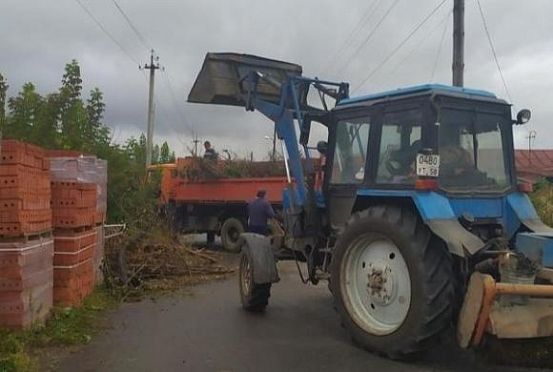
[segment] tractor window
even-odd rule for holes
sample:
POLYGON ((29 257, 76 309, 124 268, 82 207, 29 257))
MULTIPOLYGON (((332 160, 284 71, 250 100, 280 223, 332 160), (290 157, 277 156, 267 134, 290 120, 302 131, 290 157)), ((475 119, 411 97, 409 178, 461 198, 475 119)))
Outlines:
POLYGON ((364 118, 341 121, 337 123, 336 146, 334 156, 331 183, 338 184, 349 184, 362 183, 364 179, 366 159, 370 125, 369 118, 365 117, 364 118))
POLYGON ((380 145, 379 160, 377 174, 377 183, 396 184, 403 184, 407 185, 414 184, 415 180, 415 164, 416 156, 421 148, 421 118, 422 114, 420 110, 410 110, 408 111, 389 113, 385 115, 383 123, 380 145))
POLYGON ((503 131, 509 129, 509 123, 501 115, 455 110, 444 110, 441 115, 439 142, 440 164, 440 185, 445 188, 471 191, 478 190, 502 190, 510 186, 509 175, 506 165, 503 144, 503 131))

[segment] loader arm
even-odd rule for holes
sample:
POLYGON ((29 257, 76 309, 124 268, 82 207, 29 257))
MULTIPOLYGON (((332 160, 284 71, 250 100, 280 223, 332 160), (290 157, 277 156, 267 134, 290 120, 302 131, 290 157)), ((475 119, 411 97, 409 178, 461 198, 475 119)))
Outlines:
POLYGON ((243 106, 249 111, 258 111, 274 122, 278 138, 283 141, 286 166, 290 193, 290 208, 302 210, 309 201, 308 189, 305 177, 314 171, 307 144, 311 120, 315 119, 323 123, 328 112, 328 107, 323 97, 329 96, 337 102, 348 97, 348 84, 325 81, 301 77, 301 66, 254 56, 229 53, 207 53, 201 70, 188 98, 188 102, 243 106), (310 89, 316 90, 321 98, 323 108, 311 107, 306 100, 310 89), (304 160, 300 151, 300 145, 303 149, 304 160), (297 132, 303 134, 298 140, 297 132))

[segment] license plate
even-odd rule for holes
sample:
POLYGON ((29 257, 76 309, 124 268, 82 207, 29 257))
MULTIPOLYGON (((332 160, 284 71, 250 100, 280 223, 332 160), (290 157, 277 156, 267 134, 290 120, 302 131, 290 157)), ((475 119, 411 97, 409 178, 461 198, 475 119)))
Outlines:
POLYGON ((439 175, 440 156, 438 155, 417 154, 416 164, 416 168, 417 176, 434 177, 438 177, 439 175))

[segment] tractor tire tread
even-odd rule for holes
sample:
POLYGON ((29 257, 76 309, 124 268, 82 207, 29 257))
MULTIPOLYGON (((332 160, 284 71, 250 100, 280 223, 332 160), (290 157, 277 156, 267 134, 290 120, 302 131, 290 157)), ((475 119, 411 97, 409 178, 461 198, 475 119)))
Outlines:
POLYGON ((270 294, 271 282, 266 284, 254 284, 251 295, 244 307, 247 311, 256 312, 260 312, 264 311, 268 304, 270 294))
MULTIPOLYGON (((433 240, 431 232, 411 208, 394 205, 377 205, 355 213, 351 217, 344 227, 344 232, 339 237, 336 243, 334 256, 343 256, 343 251, 347 249, 344 242, 351 238, 347 233, 354 224, 365 223, 368 229, 375 228, 377 233, 384 226, 395 235, 401 235, 408 249, 412 251, 419 262, 412 263, 418 270, 417 275, 422 276, 423 288, 425 298, 419 302, 419 308, 424 314, 413 315, 419 322, 410 324, 412 329, 402 330, 403 324, 396 333, 401 333, 400 337, 392 335, 386 337, 394 338, 393 347, 388 347, 389 343, 379 344, 378 337, 369 335, 359 328, 349 317, 345 308, 340 299, 341 291, 338 277, 331 281, 331 285, 335 303, 335 307, 346 327, 359 345, 368 350, 379 354, 383 354, 393 359, 405 359, 427 348, 434 343, 445 330, 450 326, 453 315, 454 291, 453 261, 445 246, 433 240), (376 219, 378 226, 374 228, 376 219)), ((333 259, 331 266, 332 277, 339 273, 340 259, 333 259)), ((405 322, 409 322, 410 313, 405 322)))

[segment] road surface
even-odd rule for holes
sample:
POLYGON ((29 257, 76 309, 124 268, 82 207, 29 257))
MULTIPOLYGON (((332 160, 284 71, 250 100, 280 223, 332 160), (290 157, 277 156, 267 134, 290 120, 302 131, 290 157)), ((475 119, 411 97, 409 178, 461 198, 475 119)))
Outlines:
POLYGON ((325 284, 315 287, 303 286, 298 278, 293 262, 279 263, 282 280, 273 287, 270 305, 265 314, 250 314, 241 309, 237 292, 237 277, 233 276, 227 280, 196 286, 183 293, 158 299, 125 304, 111 315, 112 328, 97 337, 88 345, 61 361, 59 371, 237 371, 374 371, 499 370, 480 362, 470 353, 461 353, 452 346, 443 345, 429 353, 422 361, 403 363, 388 360, 362 350, 352 343, 342 328, 332 306, 331 297, 325 284))

